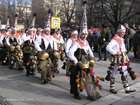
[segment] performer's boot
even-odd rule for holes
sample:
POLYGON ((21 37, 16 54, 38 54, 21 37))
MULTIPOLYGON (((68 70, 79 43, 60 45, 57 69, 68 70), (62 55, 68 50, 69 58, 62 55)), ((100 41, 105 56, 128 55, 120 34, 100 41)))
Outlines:
POLYGON ((117 91, 115 89, 115 78, 111 78, 110 81, 110 92, 114 94, 117 94, 117 91))
POLYGON ((81 98, 79 94, 80 93, 76 93, 75 95, 74 93, 74 98, 80 100, 81 100, 81 98))
POLYGON ((131 93, 136 91, 137 90, 133 89, 130 88, 127 80, 123 80, 125 81, 122 81, 123 86, 125 90, 125 93, 131 93))
POLYGON ((66 76, 70 76, 69 66, 68 68, 67 66, 66 71, 66 76))
POLYGON ((67 68, 66 67, 66 62, 64 62, 62 68, 63 69, 67 68))
POLYGON ((28 77, 30 75, 28 71, 27 70, 26 75, 28 77))

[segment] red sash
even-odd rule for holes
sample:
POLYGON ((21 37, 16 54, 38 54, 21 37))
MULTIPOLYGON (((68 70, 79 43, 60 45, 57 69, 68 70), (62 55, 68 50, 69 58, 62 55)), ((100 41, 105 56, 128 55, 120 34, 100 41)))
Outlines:
POLYGON ((60 40, 62 36, 60 35, 58 38, 56 35, 52 35, 55 39, 60 41, 60 40))
POLYGON ((72 38, 69 39, 73 42, 76 41, 72 38))
POLYGON ((30 39, 34 39, 35 35, 35 34, 31 35, 30 34, 30 39))
POLYGON ((83 44, 85 43, 80 40, 75 41, 82 47, 88 46, 88 42, 87 39, 85 44, 83 44))
POLYGON ((11 39, 15 38, 14 37, 14 34, 10 34, 11 39))
POLYGON ((19 34, 17 33, 15 36, 16 40, 17 39, 19 38, 19 34))
POLYGON ((1 34, 4 35, 5 39, 7 36, 8 35, 4 32, 1 34))
POLYGON ((124 43, 124 39, 122 43, 121 39, 115 36, 111 39, 117 40, 116 41, 121 44, 124 43))
POLYGON ((19 34, 21 37, 22 39, 23 33, 19 33, 19 34))

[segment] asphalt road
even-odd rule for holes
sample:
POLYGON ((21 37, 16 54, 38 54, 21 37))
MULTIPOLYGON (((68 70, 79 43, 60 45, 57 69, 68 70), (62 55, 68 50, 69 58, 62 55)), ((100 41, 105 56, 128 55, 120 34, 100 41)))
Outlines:
MULTIPOLYGON (((91 104, 92 105, 93 101, 88 99, 87 98, 86 90, 81 93, 82 99, 80 101, 73 98, 73 94, 72 96, 69 91, 70 87, 69 82, 69 78, 70 77, 66 76, 66 71, 62 69, 61 70, 62 62, 59 62, 59 67, 60 73, 56 75, 57 76, 51 80, 48 84, 42 85, 40 79, 40 75, 37 71, 35 76, 26 77, 25 72, 25 70, 21 71, 16 70, 12 69, 12 70, 7 67, 9 66, 4 66, 0 65, 0 103, 4 102, 1 104, 0 105, 89 105, 91 104)), ((95 72, 97 76, 104 77, 106 76, 107 69, 110 63, 108 59, 107 61, 99 61, 94 69, 95 72)), ((134 59, 132 58, 131 61, 131 66, 136 73, 137 77, 137 80, 133 81, 132 82, 131 78, 128 78, 130 82, 129 82, 131 86, 133 86, 138 83, 139 83, 140 79, 140 60, 138 59, 134 59)), ((103 81, 105 82, 101 82, 102 86, 103 86, 103 90, 100 91, 102 98, 100 99, 103 99, 110 96, 111 97, 112 97, 109 91, 109 82, 107 81, 103 81)), ((120 76, 119 74, 117 80, 116 84, 116 88, 118 91, 121 90, 122 94, 125 94, 121 82, 120 76)), ((131 53, 129 57, 133 57, 131 53)), ((94 58, 98 59, 97 57, 94 58)), ((95 56, 97 55, 96 53, 95 56)))

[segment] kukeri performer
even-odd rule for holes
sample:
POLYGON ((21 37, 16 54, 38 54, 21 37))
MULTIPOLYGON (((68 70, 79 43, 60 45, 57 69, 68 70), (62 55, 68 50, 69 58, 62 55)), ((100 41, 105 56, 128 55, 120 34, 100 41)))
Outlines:
POLYGON ((9 24, 9 17, 7 20, 7 25, 8 25, 7 27, 6 25, 7 29, 3 29, 1 33, 0 43, 2 48, 2 49, 1 52, 2 50, 1 56, 2 54, 1 58, 2 62, 3 65, 8 64, 8 60, 9 62, 8 57, 8 48, 5 46, 7 46, 6 42, 7 36, 11 33, 11 29, 9 27, 8 23, 9 24))
POLYGON ((16 27, 12 28, 12 29, 11 33, 7 36, 6 43, 8 46, 9 46, 15 42, 15 44, 21 45, 22 43, 21 37, 17 32, 17 28, 16 27))
POLYGON ((21 41, 21 36, 20 36, 18 32, 17 34, 17 29, 15 26, 12 30, 12 33, 11 31, 10 35, 7 36, 6 43, 9 49, 9 66, 11 70, 14 66, 14 64, 18 65, 16 67, 16 69, 23 70, 24 69, 23 66, 23 60, 22 62, 23 54, 21 49, 22 39, 21 41))
MULTIPOLYGON (((80 94, 80 92, 81 90, 82 92, 84 87, 82 83, 79 81, 84 81, 82 80, 81 79, 84 72, 84 75, 86 75, 84 78, 84 79, 86 83, 87 78, 86 78, 88 74, 90 76, 91 76, 89 80, 91 80, 90 85, 94 85, 92 80, 94 79, 90 79, 95 75, 91 75, 93 74, 93 69, 91 69, 89 65, 86 69, 87 70, 86 72, 80 67, 78 63, 83 59, 87 59, 91 60, 92 59, 88 59, 94 57, 93 53, 86 39, 88 34, 87 31, 84 30, 81 34, 79 38, 76 42, 74 42, 70 49, 68 54, 68 58, 73 62, 73 64, 70 68, 71 75, 70 76, 70 83, 71 87, 70 92, 72 94, 74 94, 74 98, 79 99, 81 99, 80 94), (85 57, 90 57, 88 58, 85 57), (80 90, 79 92, 79 88, 80 90), (78 74, 80 75, 77 75, 78 74)), ((93 100, 95 100, 101 97, 95 85, 94 87, 96 88, 93 88, 88 90, 87 91, 87 93, 91 95, 89 98, 93 100), (93 91, 90 93, 88 93, 88 91, 92 90, 90 91, 93 91), (93 95, 92 92, 94 93, 93 95)), ((96 82, 96 78, 95 76, 95 80, 96 82)), ((88 87, 87 85, 87 90, 88 88, 88 87)), ((88 84, 84 84, 85 85, 86 85, 88 84)))
POLYGON ((44 29, 44 34, 42 34, 39 36, 37 38, 35 42, 35 48, 39 53, 40 51, 39 56, 39 66, 38 64, 41 74, 41 83, 44 84, 48 82, 48 80, 51 80, 51 71, 50 71, 52 68, 52 66, 54 67, 56 65, 53 65, 52 64, 55 54, 57 53, 60 54, 56 51, 58 51, 57 46, 57 45, 54 38, 50 35, 50 30, 52 30, 48 27, 44 29))
POLYGON ((93 68, 96 64, 93 53, 91 49, 87 40, 86 40, 88 35, 87 26, 86 8, 86 1, 84 1, 83 4, 84 9, 83 13, 83 17, 81 27, 79 36, 78 40, 75 41, 72 45, 68 53, 68 57, 73 64, 70 68, 71 75, 70 76, 70 83, 71 87, 70 92, 72 94, 74 94, 74 98, 77 99, 81 99, 80 94, 84 89, 85 88, 87 92, 88 98, 92 100, 96 100, 100 98, 101 96, 98 89, 102 89, 102 87, 99 83, 99 81, 100 77, 97 77, 94 72, 93 69, 93 68))
POLYGON ((110 81, 110 92, 114 94, 117 94, 117 92, 115 88, 115 78, 117 77, 118 71, 121 75, 121 78, 124 89, 126 93, 129 93, 137 91, 135 89, 131 89, 129 86, 127 78, 128 74, 131 76, 132 80, 135 80, 136 78, 136 76, 133 70, 132 72, 132 68, 129 67, 130 63, 129 64, 129 59, 126 52, 127 52, 126 48, 125 47, 123 36, 125 35, 126 30, 124 26, 122 25, 120 25, 118 29, 118 33, 114 36, 107 46, 106 49, 106 50, 112 54, 111 59, 110 58, 111 63, 109 69, 111 69, 107 71, 107 73, 106 80, 110 81))
MULTIPOLYGON (((77 30, 74 30, 71 35, 71 36, 67 41, 65 45, 65 51, 67 57, 68 55, 69 49, 70 49, 73 43, 77 40, 78 32, 77 30)), ((69 76, 70 75, 69 68, 70 64, 69 66, 70 62, 68 58, 66 58, 66 62, 64 62, 64 66, 61 68, 65 69, 65 66, 67 66, 66 69, 66 75, 69 76)))
MULTIPOLYGON (((55 32, 52 36, 54 37, 55 41, 57 44, 58 50, 60 54, 61 61, 64 61, 64 50, 63 46, 64 42, 63 37, 60 33, 61 33, 61 28, 55 28, 55 32)), ((58 74, 59 72, 59 70, 57 68, 59 67, 56 68, 57 72, 58 74)), ((58 63, 58 62, 59 61, 55 62, 58 63)))
POLYGON ((34 33, 32 32, 37 30, 34 28, 30 28, 25 34, 24 33, 22 37, 23 45, 23 51, 24 59, 23 57, 24 65, 27 71, 26 72, 26 76, 33 75, 35 75, 34 70, 35 72, 35 68, 37 61, 36 52, 34 48, 35 42, 35 34, 32 34, 34 33))

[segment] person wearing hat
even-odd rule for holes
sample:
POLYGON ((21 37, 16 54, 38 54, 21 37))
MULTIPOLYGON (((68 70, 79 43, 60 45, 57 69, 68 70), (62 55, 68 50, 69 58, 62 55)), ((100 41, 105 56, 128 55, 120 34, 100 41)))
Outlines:
MULTIPOLYGON (((77 30, 74 30, 71 35, 71 36, 67 41, 65 47, 65 51, 67 57, 68 55, 69 49, 70 49, 73 43, 77 40, 78 32, 77 30)), ((67 64, 66 75, 69 76, 70 75, 69 68, 67 64)), ((67 59, 68 62, 66 63, 65 61, 63 67, 61 68, 65 69, 66 64, 70 63, 69 62, 69 60, 67 59)))
POLYGON ((87 39, 86 41, 88 34, 88 33, 87 29, 84 29, 80 35, 80 37, 74 42, 69 50, 70 51, 66 54, 68 54, 68 58, 73 62, 73 66, 70 67, 71 74, 70 77, 70 83, 71 87, 70 92, 72 94, 74 94, 74 98, 79 99, 81 99, 80 94, 78 91, 77 86, 76 79, 78 78, 76 77, 79 71, 81 70, 77 64, 79 60, 80 62, 79 56, 86 55, 91 55, 89 56, 94 57, 93 53, 89 45, 87 39), (80 53, 81 51, 81 55, 80 53))
POLYGON ((15 27, 13 28, 12 29, 11 33, 7 36, 6 43, 8 46, 9 46, 14 43, 18 44, 19 45, 23 44, 22 43, 21 37, 17 32, 17 28, 15 27))
MULTIPOLYGON (((58 66, 56 65, 55 64, 53 60, 54 60, 54 52, 57 52, 58 48, 57 50, 57 45, 54 38, 50 35, 50 30, 52 30, 48 27, 43 30, 44 32, 44 33, 37 37, 36 41, 35 42, 35 48, 39 53, 39 54, 43 53, 43 54, 46 53, 46 51, 49 55, 49 59, 51 59, 51 61, 52 61, 54 65, 53 68, 50 64, 51 68, 49 69, 48 70, 47 72, 47 69, 41 69, 41 61, 40 59, 42 58, 39 58, 40 62, 40 66, 39 64, 41 75, 41 83, 43 84, 48 83, 48 80, 51 80, 51 72, 50 69, 56 69, 55 68, 58 66), (46 76, 47 74, 48 73, 48 77, 46 76), (44 53, 42 52, 44 51, 44 53)), ((45 58, 44 62, 44 64, 46 60, 45 58)), ((46 68, 47 64, 46 66, 43 68, 46 68)), ((42 64, 43 66, 43 63, 42 64)))
POLYGON ((43 34, 42 32, 43 30, 41 28, 37 28, 36 37, 37 40, 37 36, 38 37, 43 34))
POLYGON ((61 33, 61 29, 59 28, 55 28, 55 32, 52 36, 54 37, 55 41, 57 44, 57 46, 60 51, 58 52, 60 52, 61 60, 62 61, 64 61, 64 53, 63 46, 64 42, 63 37, 60 33, 61 33))
MULTIPOLYGON (((108 72, 108 76, 106 76, 106 80, 110 81, 110 92, 114 94, 117 94, 117 92, 115 88, 115 79, 117 76, 118 72, 120 72, 121 76, 122 83, 125 91, 127 93, 135 92, 136 90, 130 88, 127 80, 128 72, 130 76, 131 72, 132 74, 131 70, 132 71, 130 67, 128 66, 130 65, 128 56, 126 54, 128 53, 126 53, 127 51, 125 47, 124 39, 123 38, 125 34, 126 30, 126 29, 123 25, 119 25, 117 34, 115 35, 109 43, 106 48, 107 51, 112 54, 111 59, 110 58, 111 63, 109 68, 110 70, 108 72)), ((136 76, 133 74, 131 78, 134 79, 136 79, 136 76)))
POLYGON ((63 36, 59 33, 61 33, 61 29, 59 28, 55 28, 55 33, 52 35, 55 39, 58 45, 59 44, 64 44, 63 36))
MULTIPOLYGON (((1 49, 2 47, 1 52, 1 60, 3 65, 8 64, 8 55, 7 57, 8 53, 7 55, 8 51, 7 52, 8 49, 6 47, 6 41, 8 34, 6 31, 7 30, 2 30, 0 39, 1 49)), ((10 33, 10 32, 9 31, 9 33, 10 33)))
POLYGON ((98 51, 99 59, 96 61, 101 61, 102 60, 106 61, 107 59, 108 53, 105 48, 106 48, 106 47, 110 40, 110 36, 112 35, 110 35, 108 27, 106 25, 102 25, 103 29, 102 27, 101 36, 99 38, 99 53, 98 51), (104 59, 101 58, 103 58, 102 53, 102 49, 104 54, 104 59))
POLYGON ((31 28, 27 31, 29 32, 27 32, 22 35, 23 49, 23 56, 24 56, 23 60, 26 71, 26 75, 27 77, 31 75, 35 75, 34 71, 36 70, 33 68, 32 69, 33 65, 36 65, 33 63, 37 61, 31 60, 31 58, 37 59, 35 58, 37 58, 35 54, 33 54, 33 51, 35 51, 34 47, 35 45, 35 39, 36 35, 32 32, 36 29, 35 28, 31 28))
POLYGON ((12 28, 12 31, 10 35, 8 37, 7 35, 6 43, 9 49, 9 66, 11 70, 16 62, 17 66, 18 64, 17 68, 18 67, 17 69, 23 70, 24 69, 22 63, 22 55, 21 46, 20 46, 22 43, 21 36, 20 36, 18 32, 17 34, 17 28, 13 27, 15 28, 12 28), (15 56, 15 52, 16 50, 16 54, 15 56))
POLYGON ((36 41, 35 42, 35 49, 38 51, 42 51, 46 49, 48 49, 48 47, 49 47, 57 51, 58 49, 57 50, 57 45, 54 39, 50 34, 51 29, 48 27, 43 30, 44 32, 44 33, 37 37, 36 41), (44 43, 43 47, 44 45, 44 48, 41 48, 42 41, 45 41, 42 43, 44 43))

